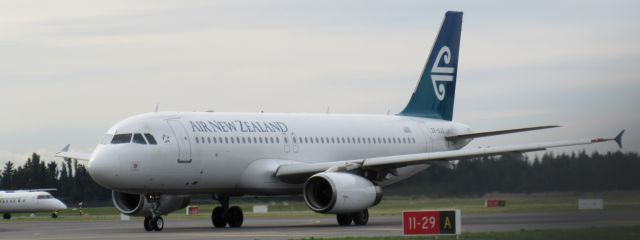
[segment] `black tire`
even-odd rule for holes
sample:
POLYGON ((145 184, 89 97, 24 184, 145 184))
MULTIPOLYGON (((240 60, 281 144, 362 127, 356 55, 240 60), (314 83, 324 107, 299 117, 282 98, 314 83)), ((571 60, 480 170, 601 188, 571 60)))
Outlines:
POLYGON ((219 228, 224 228, 227 224, 226 215, 226 211, 221 207, 217 207, 213 209, 211 219, 214 226, 214 227, 219 228))
POLYGON ((58 214, 54 212, 54 213, 51 214, 51 217, 54 218, 58 218, 58 214))
POLYGON ((9 213, 4 213, 3 215, 3 219, 8 220, 12 219, 11 218, 11 214, 9 213))
POLYGON ((164 227, 164 221, 162 217, 160 216, 156 216, 155 218, 154 216, 151 222, 153 226, 153 230, 156 231, 162 231, 164 227))
POLYGON ((338 224, 341 226, 348 226, 351 224, 352 220, 352 216, 349 214, 337 214, 336 216, 338 224))
POLYGON ((231 228, 240 227, 242 227, 241 226, 243 222, 243 213, 240 207, 236 206, 231 206, 227 212, 226 217, 227 222, 231 228))
POLYGON ((146 216, 144 219, 143 223, 144 225, 144 229, 147 231, 153 231, 154 229, 154 228, 151 223, 151 221, 152 217, 150 216, 146 216))
POLYGON ((368 209, 365 209, 365 210, 351 214, 354 224, 360 226, 365 225, 368 223, 369 217, 368 209))

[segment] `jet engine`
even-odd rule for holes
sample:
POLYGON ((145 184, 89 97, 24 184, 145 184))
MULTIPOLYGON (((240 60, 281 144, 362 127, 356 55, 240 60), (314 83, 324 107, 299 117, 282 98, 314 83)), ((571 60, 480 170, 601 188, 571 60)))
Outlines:
MULTIPOLYGON (((123 214, 134 216, 151 216, 151 205, 143 195, 139 194, 131 194, 112 191, 112 200, 115 207, 123 214)), ((167 195, 161 195, 159 210, 162 216, 174 211, 186 207, 190 202, 190 198, 185 196, 167 195)))
POLYGON ((315 212, 324 213, 351 213, 363 210, 376 205, 382 200, 382 189, 367 179, 357 175, 343 172, 324 172, 313 175, 305 182, 303 190, 304 199, 308 207, 315 212))

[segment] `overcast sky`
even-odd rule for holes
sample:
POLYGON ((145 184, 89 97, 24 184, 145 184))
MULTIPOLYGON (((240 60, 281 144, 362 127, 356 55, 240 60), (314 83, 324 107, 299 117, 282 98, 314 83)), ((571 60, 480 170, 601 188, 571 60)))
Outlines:
MULTIPOLYGON (((76 151, 91 151, 107 129, 120 120, 135 114, 153 111, 157 103, 164 111, 301 112, 325 112, 329 105, 332 113, 386 114, 399 112, 409 99, 446 10, 458 10, 464 13, 454 120, 468 124, 478 131, 551 124, 560 124, 563 128, 477 140, 471 146, 538 142, 614 135, 625 127, 624 151, 640 151, 640 18, 639 1, 301 1, 89 1, 0 1, 0 117, 0 165, 10 160, 21 165, 31 152, 41 153, 45 160, 53 160, 53 153, 69 142, 76 151)), ((613 143, 606 143, 586 150, 608 151, 617 149, 613 143)), ((580 150, 574 147, 554 151, 580 150)))

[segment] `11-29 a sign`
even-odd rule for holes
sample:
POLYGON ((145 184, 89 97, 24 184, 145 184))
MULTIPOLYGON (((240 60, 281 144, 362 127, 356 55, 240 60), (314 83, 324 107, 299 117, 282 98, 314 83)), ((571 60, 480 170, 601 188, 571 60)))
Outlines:
POLYGON ((461 233, 461 225, 460 210, 450 210, 432 211, 426 210, 428 211, 403 211, 403 231, 405 235, 455 235, 461 233))

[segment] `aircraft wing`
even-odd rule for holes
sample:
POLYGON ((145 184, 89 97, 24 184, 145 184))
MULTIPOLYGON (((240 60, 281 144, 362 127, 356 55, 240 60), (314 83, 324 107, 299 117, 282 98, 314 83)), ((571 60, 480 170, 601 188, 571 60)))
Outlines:
POLYGON ((65 146, 65 147, 55 154, 56 157, 66 158, 75 159, 83 161, 88 161, 90 157, 91 154, 89 153, 72 152, 68 151, 70 147, 70 144, 69 144, 65 146))
POLYGON ((516 153, 520 153, 545 150, 549 148, 570 146, 591 144, 600 142, 615 141, 621 148, 621 138, 624 130, 614 138, 597 138, 589 139, 539 143, 493 147, 487 147, 471 149, 464 149, 447 151, 411 154, 369 158, 340 161, 316 163, 305 163, 281 165, 276 172, 277 177, 284 180, 291 179, 300 179, 314 174, 319 172, 330 171, 347 171, 359 168, 366 169, 396 168, 410 165, 436 163, 444 161, 459 160, 464 160, 479 157, 516 153))

